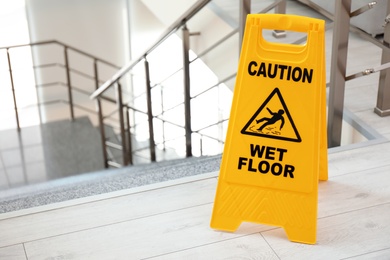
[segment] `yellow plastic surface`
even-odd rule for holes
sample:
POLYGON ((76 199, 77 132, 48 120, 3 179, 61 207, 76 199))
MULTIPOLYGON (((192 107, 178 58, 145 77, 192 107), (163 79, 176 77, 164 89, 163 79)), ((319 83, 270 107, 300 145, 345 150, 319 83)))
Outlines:
POLYGON ((221 166, 211 223, 211 228, 234 232, 243 221, 279 226, 283 227, 291 241, 314 244, 316 240, 317 206, 318 202, 318 179, 327 180, 328 176, 327 160, 325 75, 324 20, 299 16, 278 14, 250 14, 247 18, 226 141, 221 166), (262 29, 297 31, 307 33, 307 41, 305 45, 286 44, 268 42, 262 36, 262 29))

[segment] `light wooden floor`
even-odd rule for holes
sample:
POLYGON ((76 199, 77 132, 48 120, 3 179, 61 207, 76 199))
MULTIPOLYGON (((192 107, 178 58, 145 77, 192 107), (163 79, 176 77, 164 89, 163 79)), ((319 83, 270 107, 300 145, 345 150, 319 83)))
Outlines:
MULTIPOLYGON (((365 145, 330 151, 329 156, 329 181, 319 183, 319 200, 317 245, 308 245, 289 242, 283 229, 270 226, 244 223, 236 233, 227 233, 212 230, 209 225, 217 181, 218 172, 163 183, 55 204, 0 215, 0 259, 175 259, 390 259, 390 143, 386 138, 375 142, 369 142, 365 145)), ((347 87, 345 105, 359 118, 385 137, 390 139, 390 117, 380 118, 372 112, 376 102, 377 74, 349 82, 347 87)), ((380 63, 380 50, 352 35, 348 70, 352 73, 380 63)), ((327 42, 331 41, 331 33, 327 33, 327 42)))
POLYGON ((244 223, 236 233, 217 232, 209 228, 209 224, 217 180, 217 172, 189 178, 92 197, 15 212, 0 215, 0 259, 174 259, 274 259, 390 259, 390 190, 388 186, 390 182, 390 142, 386 142, 365 147, 329 154, 329 182, 320 182, 317 242, 316 246, 289 242, 283 229, 262 225, 244 223))

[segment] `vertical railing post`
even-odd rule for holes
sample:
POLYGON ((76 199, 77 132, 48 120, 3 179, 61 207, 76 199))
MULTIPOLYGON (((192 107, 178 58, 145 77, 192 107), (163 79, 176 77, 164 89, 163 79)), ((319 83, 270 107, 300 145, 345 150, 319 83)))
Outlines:
POLYGON ((185 24, 182 30, 182 36, 183 46, 183 62, 184 84, 184 102, 185 124, 185 128, 186 150, 186 156, 191 158, 192 154, 192 138, 191 115, 191 109, 190 86, 190 71, 189 64, 190 66, 189 57, 189 42, 190 34, 185 24))
POLYGON ((247 15, 251 13, 251 0, 239 0, 240 4, 239 9, 240 14, 239 23, 239 52, 240 54, 243 39, 246 22, 247 15))
POLYGON ((329 92, 328 115, 328 148, 333 147, 340 146, 341 140, 342 127, 344 103, 346 66, 347 58, 349 34, 350 20, 351 0, 341 0, 339 1, 335 1, 335 12, 332 51, 331 61, 330 84, 329 92))
POLYGON ((203 135, 200 135, 200 153, 202 157, 203 155, 203 135))
POLYGON ((147 111, 149 130, 149 139, 150 153, 151 161, 154 162, 156 161, 155 143, 154 136, 153 118, 152 107, 151 91, 150 78, 149 64, 146 58, 146 56, 144 60, 145 69, 146 87, 147 111))
POLYGON ((74 112, 73 101, 72 92, 71 81, 69 65, 68 51, 68 47, 64 47, 64 57, 65 63, 66 77, 67 81, 68 95, 70 110, 70 115, 72 120, 74 120, 74 112))
POLYGON ((7 56, 9 69, 10 79, 12 91, 14 105, 15 113, 15 117, 17 126, 17 130, 20 131, 20 126, 18 110, 16 98, 15 88, 14 83, 12 70, 10 54, 9 55, 9 50, 7 47, 7 56))
MULTIPOLYGON (((163 94, 164 96, 163 87, 161 84, 160 89, 160 95, 161 99, 160 101, 161 105, 161 109, 162 113, 161 114, 162 118, 164 118, 164 101, 163 94)), ((164 153, 166 151, 165 136, 165 120, 162 120, 162 135, 163 145, 163 149, 164 153)))
MULTIPOLYGON (((102 105, 101 104, 100 97, 96 98, 96 103, 98 118, 99 126, 101 137, 101 141, 103 152, 104 167, 108 169, 108 162, 107 149, 105 135, 105 131, 103 117, 102 105)), ((94 70, 95 88, 98 89, 99 87, 99 81, 98 70, 97 61, 98 60, 94 59, 94 70)))
MULTIPOLYGON (((275 13, 278 14, 286 14, 286 0, 281 0, 280 3, 275 6, 275 13)), ((273 32, 273 36, 276 38, 281 38, 286 37, 286 31, 282 30, 274 30, 273 32)))
MULTIPOLYGON (((386 116, 390 115, 390 69, 387 69, 380 72, 378 91, 377 98, 377 103, 375 109, 374 108, 375 113, 381 116, 386 116)), ((390 45, 390 23, 387 21, 384 32, 384 37, 383 42, 388 48, 390 45)), ((382 57, 381 64, 390 62, 390 52, 383 49, 382 52, 382 57)), ((389 19, 390 9, 390 3, 388 0, 387 5, 387 10, 386 14, 388 14, 387 20, 389 19)))
POLYGON ((127 146, 128 160, 128 164, 132 165, 133 164, 132 149, 132 143, 130 127, 130 117, 129 110, 128 106, 125 106, 125 108, 126 114, 125 112, 126 118, 126 128, 127 138, 127 142, 128 148, 127 146))
POLYGON ((118 80, 116 83, 116 94, 119 117, 120 128, 120 132, 122 149, 122 153, 123 165, 128 165, 127 149, 126 148, 127 146, 126 141, 125 126, 123 108, 122 88, 118 80))

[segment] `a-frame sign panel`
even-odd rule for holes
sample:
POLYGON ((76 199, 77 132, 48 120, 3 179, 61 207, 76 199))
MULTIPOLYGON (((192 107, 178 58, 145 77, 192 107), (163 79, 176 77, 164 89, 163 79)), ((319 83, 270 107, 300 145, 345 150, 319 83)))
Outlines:
POLYGON ((280 226, 284 228, 289 239, 293 241, 313 244, 316 240, 318 185, 318 179, 327 180, 327 153, 325 121, 325 75, 324 42, 324 20, 291 15, 275 14, 250 14, 247 18, 227 135, 223 155, 211 222, 211 228, 227 231, 235 231, 243 221, 280 226), (274 30, 287 30, 307 33, 307 42, 303 45, 272 43, 265 40, 262 36, 263 29, 274 30))

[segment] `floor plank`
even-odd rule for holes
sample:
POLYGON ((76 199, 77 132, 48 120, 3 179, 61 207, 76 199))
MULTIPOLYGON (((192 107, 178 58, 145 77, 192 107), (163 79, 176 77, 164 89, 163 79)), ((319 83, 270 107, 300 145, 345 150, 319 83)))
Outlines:
POLYGON ((319 198, 318 217, 322 218, 347 212, 387 203, 390 203, 390 190, 388 186, 390 182, 390 165, 360 171, 333 177, 325 182, 320 182, 319 187, 319 198))
POLYGON ((16 245, 5 247, 0 248, 0 260, 27 260, 23 245, 22 244, 18 244, 16 245))
POLYGON ((200 205, 207 203, 212 203, 214 197, 209 195, 214 193, 216 185, 216 179, 212 178, 207 180, 191 182, 191 185, 177 185, 115 198, 62 208, 55 210, 45 211, 18 217, 14 217, 0 221, 0 229, 2 232, 2 237, 0 240, 0 247, 39 239, 78 231, 121 222, 189 207, 200 205))
MULTIPOLYGON (((209 230, 212 203, 215 187, 215 179, 208 179, 203 181, 193 182, 163 189, 159 189, 126 196, 112 200, 92 202, 92 206, 87 204, 78 206, 78 211, 71 207, 68 213, 64 208, 43 213, 38 219, 51 222, 48 229, 56 229, 57 233, 50 233, 43 231, 42 239, 26 243, 26 250, 30 259, 38 259, 50 257, 67 257, 71 255, 78 260, 88 256, 108 258, 115 251, 115 257, 130 255, 138 258, 151 257, 183 251, 177 255, 197 253, 193 248, 213 243, 268 229, 273 229, 273 227, 253 224, 243 224, 239 232, 232 234, 209 230), (162 207, 166 211, 147 207, 153 205, 156 198, 160 199, 158 207, 162 207), (104 250, 112 253, 106 255, 100 250, 101 244, 105 244, 104 250), (82 221, 72 227, 65 223, 82 221), (85 218, 77 218, 74 214, 81 214, 85 218), (92 216, 97 216, 101 221, 96 222, 92 216), (149 240, 153 246, 147 250, 149 240), (131 213, 126 211, 126 207, 131 209, 131 213), (175 198, 178 194, 183 199, 175 198), (170 204, 171 212, 167 211, 170 204), (97 209, 104 209, 100 213, 97 209), (95 224, 88 225, 89 221, 95 224), (114 215, 108 214, 115 211, 114 215), (173 201, 179 199, 179 203, 173 201), (64 230, 60 231, 60 225, 64 230)), ((335 217, 362 209, 370 209, 375 205, 380 206, 390 202, 390 191, 387 187, 389 180, 390 165, 341 175, 332 178, 327 182, 321 182, 319 190, 319 223, 325 219, 335 217)), ((38 228, 29 214, 21 223, 33 224, 35 232, 38 228)), ((13 225, 13 229, 17 232, 25 232, 26 227, 13 225)), ((211 251, 218 245, 210 246, 211 251)), ((320 223, 318 229, 321 230, 320 223)))
POLYGON ((45 259, 50 258, 59 259, 69 257, 73 259, 141 259, 171 253, 218 242, 260 232, 271 228, 267 226, 250 224, 243 224, 238 231, 234 233, 220 232, 212 230, 209 226, 212 204, 210 204, 194 207, 120 223, 63 235, 33 241, 25 244, 26 252, 29 259, 45 259))
POLYGON ((220 242, 214 243, 177 252, 160 256, 149 258, 150 259, 166 260, 177 259, 211 259, 216 260, 221 259, 262 259, 275 260, 279 259, 260 234, 251 235, 240 237, 236 239, 227 240, 220 242))
POLYGON ((340 259, 372 252, 390 248, 390 226, 388 222, 390 218, 390 203, 359 210, 358 210, 321 219, 318 222, 317 245, 307 245, 287 242, 283 229, 277 229, 266 232, 263 232, 263 236, 274 250, 280 259, 340 259))
POLYGON ((329 175, 334 176, 359 171, 366 169, 375 168, 388 165, 389 161, 383 158, 390 158, 390 142, 385 142, 380 144, 372 145, 368 146, 357 149, 347 150, 343 152, 333 153, 329 154, 328 160, 329 170, 329 175))
POLYGON ((374 252, 369 253, 354 257, 348 258, 346 259, 355 260, 388 260, 390 257, 390 248, 382 250, 381 250, 374 252))

